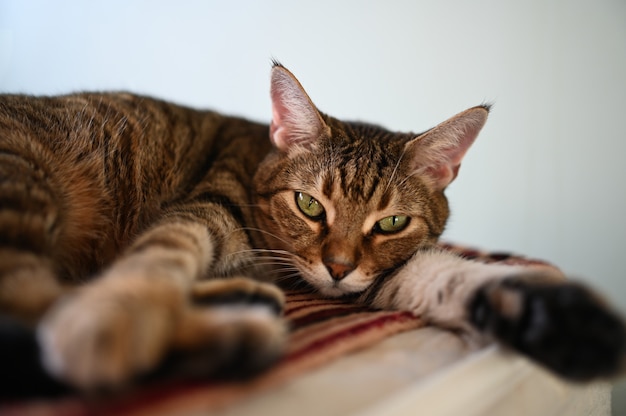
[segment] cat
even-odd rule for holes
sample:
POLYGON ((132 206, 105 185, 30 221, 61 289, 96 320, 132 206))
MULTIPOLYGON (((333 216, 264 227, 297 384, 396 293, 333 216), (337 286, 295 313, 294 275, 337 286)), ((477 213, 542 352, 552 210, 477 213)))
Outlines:
POLYGON ((196 110, 146 97, 123 93, 83 93, 56 97, 0 96, 0 311, 5 330, 0 336, 37 332, 36 344, 27 351, 40 351, 45 373, 75 388, 87 391, 123 386, 156 369, 171 352, 195 358, 194 371, 201 374, 252 374, 273 364, 285 347, 287 329, 281 313, 285 298, 277 282, 311 286, 325 296, 344 298, 376 308, 407 310, 434 324, 479 340, 495 340, 527 356, 561 376, 583 381, 622 373, 626 355, 626 332, 622 319, 595 292, 544 268, 473 262, 436 247, 450 213, 444 191, 457 175, 462 159, 488 118, 489 105, 473 107, 421 134, 392 132, 373 124, 340 121, 319 111, 294 75, 275 61, 271 71, 272 118, 270 126, 213 112, 196 110))

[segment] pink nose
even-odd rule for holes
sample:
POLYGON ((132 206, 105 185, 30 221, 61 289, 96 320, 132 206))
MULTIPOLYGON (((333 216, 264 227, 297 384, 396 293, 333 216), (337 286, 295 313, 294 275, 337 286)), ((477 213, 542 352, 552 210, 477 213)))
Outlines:
POLYGON ((353 263, 337 261, 333 259, 326 261, 325 259, 324 263, 332 278, 336 281, 340 281, 351 272, 355 269, 353 263))

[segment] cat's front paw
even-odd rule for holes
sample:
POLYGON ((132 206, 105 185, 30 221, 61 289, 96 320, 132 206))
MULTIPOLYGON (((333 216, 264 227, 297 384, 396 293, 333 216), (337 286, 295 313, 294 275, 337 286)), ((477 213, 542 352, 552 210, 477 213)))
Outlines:
POLYGON ((38 335, 42 351, 42 359, 48 371, 60 379, 82 389, 115 388, 123 385, 134 377, 155 367, 165 354, 171 338, 176 314, 168 306, 145 302, 136 296, 106 296, 93 290, 87 290, 63 301, 52 310, 40 325, 38 335))
POLYGON ((526 277, 513 277, 501 281, 488 283, 478 290, 468 305, 470 320, 479 330, 489 333, 502 343, 530 357, 560 375, 575 380, 588 380, 600 377, 614 376, 623 369, 626 362, 626 330, 623 320, 612 311, 590 290, 578 284, 567 282, 542 282, 526 277))
POLYGON ((222 379, 241 379, 253 376, 274 364, 283 354, 286 344, 288 332, 286 322, 277 315, 272 308, 265 304, 226 303, 192 308, 187 311, 176 332, 173 351, 162 367, 158 369, 157 374, 164 373, 171 376, 182 377, 208 377, 222 379))
POLYGON ((269 367, 281 357, 286 345, 288 329, 285 320, 280 317, 285 301, 283 292, 273 284, 264 283, 244 277, 198 281, 194 284, 191 294, 192 306, 186 310, 176 329, 173 343, 174 351, 165 366, 167 371, 189 376, 208 376, 228 379, 249 377, 269 367))
POLYGON ((286 344, 287 326, 279 316, 284 300, 282 292, 274 286, 241 278, 198 282, 191 291, 192 301, 168 294, 168 287, 148 280, 133 279, 133 287, 92 286, 59 303, 45 318, 38 330, 44 364, 48 371, 60 379, 83 390, 119 388, 139 376, 215 376, 223 378, 245 377, 263 370, 275 362, 281 355, 286 344))

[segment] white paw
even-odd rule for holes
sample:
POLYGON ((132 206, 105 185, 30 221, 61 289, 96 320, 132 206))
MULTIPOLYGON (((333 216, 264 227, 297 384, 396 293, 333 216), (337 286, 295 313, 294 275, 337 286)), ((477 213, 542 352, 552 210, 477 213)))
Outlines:
POLYGON ((115 387, 123 384, 139 374, 154 367, 162 357, 169 345, 173 323, 173 313, 162 305, 150 304, 135 296, 120 296, 120 293, 104 295, 93 290, 86 290, 78 293, 56 306, 46 317, 38 329, 38 336, 41 344, 44 364, 50 372, 59 378, 82 389, 91 389, 101 387, 115 387))

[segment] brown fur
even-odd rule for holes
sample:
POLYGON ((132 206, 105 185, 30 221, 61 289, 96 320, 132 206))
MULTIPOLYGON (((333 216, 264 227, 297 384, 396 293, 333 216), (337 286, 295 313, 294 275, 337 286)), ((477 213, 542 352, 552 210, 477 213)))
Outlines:
MULTIPOLYGON (((101 276, 49 313, 40 332, 54 353, 47 361, 61 360, 74 354, 79 344, 88 344, 91 337, 106 336, 121 340, 132 340, 138 326, 149 328, 136 341, 138 348, 114 342, 114 350, 101 352, 106 359, 62 364, 73 368, 53 368, 59 375, 81 386, 117 383, 154 366, 175 337, 174 328, 183 324, 187 302, 183 301, 194 279, 236 274, 252 262, 251 235, 240 223, 252 223, 250 183, 257 164, 270 149, 267 126, 209 112, 197 111, 152 99, 126 94, 80 94, 60 97, 3 96, 0 100, 0 226, 0 310, 33 322, 70 286, 101 276), (128 319, 123 310, 134 311, 144 318, 128 319), (83 321, 74 324, 78 315, 83 321)), ((273 326, 283 327, 279 320, 273 326)))
MULTIPOLYGON (((333 137, 308 153, 289 158, 273 155, 262 164, 255 179, 256 188, 259 195, 258 225, 271 233, 265 234, 269 247, 285 250, 310 263, 316 263, 321 259, 333 256, 360 266, 372 279, 382 271, 394 268, 406 261, 419 248, 435 242, 443 230, 449 212, 443 192, 430 190, 418 176, 404 181, 411 173, 408 164, 396 165, 410 136, 393 134, 381 128, 360 124, 343 124, 327 117, 327 123, 332 125, 333 137), (302 190, 332 202, 335 214, 333 224, 314 224, 312 233, 310 221, 299 211, 294 202, 293 189, 302 190), (400 235, 387 236, 374 233, 363 233, 361 228, 367 217, 386 210, 393 214, 401 211, 412 218, 409 228, 400 235), (394 177, 401 185, 389 182, 394 177)), ((377 219, 384 218, 384 214, 379 214, 377 219)))
POLYGON ((142 97, 125 94, 80 94, 55 98, 39 98, 19 96, 3 96, 0 106, 2 121, 1 152, 5 161, 2 165, 2 238, 9 244, 49 257, 54 266, 54 273, 63 281, 82 281, 108 265, 143 232, 166 214, 175 214, 179 206, 193 212, 194 204, 203 204, 202 198, 230 200, 240 208, 242 217, 250 218, 249 197, 245 184, 250 182, 255 166, 269 149, 266 127, 242 120, 225 117, 209 112, 201 112, 142 97), (238 151, 242 148, 249 149, 245 154, 238 151))

